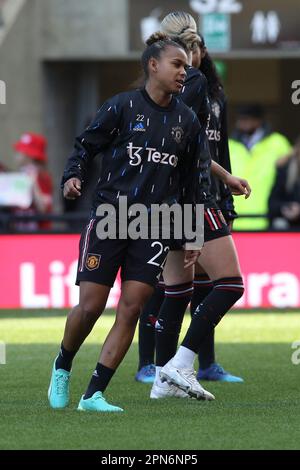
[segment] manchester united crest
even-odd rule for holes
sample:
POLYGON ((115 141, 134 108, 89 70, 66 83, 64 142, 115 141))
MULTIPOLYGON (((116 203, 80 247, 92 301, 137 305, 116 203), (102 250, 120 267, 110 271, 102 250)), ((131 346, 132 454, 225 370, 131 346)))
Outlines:
POLYGON ((172 136, 177 144, 180 144, 182 141, 184 134, 184 132, 182 128, 177 126, 177 127, 172 128, 172 136))
POLYGON ((86 268, 90 271, 98 269, 100 264, 101 255, 95 254, 89 254, 87 255, 86 264, 86 268))

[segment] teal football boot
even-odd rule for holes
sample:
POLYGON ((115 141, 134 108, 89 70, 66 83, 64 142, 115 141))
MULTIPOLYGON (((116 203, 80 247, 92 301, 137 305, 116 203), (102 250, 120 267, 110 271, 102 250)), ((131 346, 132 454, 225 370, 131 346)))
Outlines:
POLYGON ((61 369, 56 370, 55 366, 56 360, 55 358, 52 373, 50 384, 48 391, 48 396, 49 402, 51 407, 55 409, 62 409, 66 407, 69 403, 69 384, 71 372, 61 369))
POLYGON ((81 411, 85 411, 106 412, 121 412, 125 411, 122 408, 108 404, 101 392, 98 391, 93 394, 93 396, 87 399, 83 399, 84 395, 82 397, 80 401, 77 409, 81 411))

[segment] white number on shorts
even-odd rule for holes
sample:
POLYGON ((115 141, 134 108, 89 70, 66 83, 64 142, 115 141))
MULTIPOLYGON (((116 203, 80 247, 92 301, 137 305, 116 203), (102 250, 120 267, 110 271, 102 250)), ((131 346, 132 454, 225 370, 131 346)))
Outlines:
POLYGON ((151 247, 159 246, 159 252, 152 258, 146 263, 149 264, 153 265, 157 267, 163 267, 166 261, 166 257, 164 260, 162 264, 157 263, 155 260, 159 258, 162 254, 163 252, 167 253, 169 251, 169 247, 166 247, 164 248, 162 243, 157 241, 152 243, 151 247))

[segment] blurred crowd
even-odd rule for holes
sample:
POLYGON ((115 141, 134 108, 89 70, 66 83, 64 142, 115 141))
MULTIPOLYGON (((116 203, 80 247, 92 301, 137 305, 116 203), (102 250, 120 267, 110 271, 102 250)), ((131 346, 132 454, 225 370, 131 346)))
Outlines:
MULTIPOLYGON (((265 117, 263 108, 259 104, 243 105, 238 109, 236 122, 229 143, 232 173, 248 180, 252 189, 251 197, 246 200, 240 197, 235 197, 235 210, 240 217, 235 220, 233 230, 242 230, 259 231, 268 229, 277 230, 300 230, 300 136, 296 141, 293 147, 285 136, 271 129, 265 117)), ((53 190, 52 179, 47 167, 47 141, 43 135, 25 132, 13 146, 15 157, 15 170, 11 171, 0 163, 0 177, 2 189, 0 199, 0 222, 9 215, 29 216, 50 214, 53 209, 53 190)), ((100 163, 95 161, 94 167, 90 169, 89 187, 85 189, 83 196, 74 202, 65 202, 64 213, 88 212, 93 191, 96 185, 100 168, 100 163)), ((13 217, 8 230, 18 232, 35 231, 51 229, 51 224, 46 217, 40 220, 13 217)), ((80 232, 82 224, 76 221, 69 224, 69 229, 80 232)), ((54 189, 60 192, 60 187, 54 189)))

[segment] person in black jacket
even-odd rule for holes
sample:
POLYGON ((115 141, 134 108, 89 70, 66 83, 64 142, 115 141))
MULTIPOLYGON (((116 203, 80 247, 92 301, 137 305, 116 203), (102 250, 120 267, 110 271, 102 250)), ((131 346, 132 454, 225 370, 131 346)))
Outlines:
POLYGON ((271 228, 276 229, 291 229, 300 230, 300 136, 296 141, 293 152, 291 155, 279 160, 277 163, 277 170, 275 182, 270 195, 269 202, 269 216, 271 228))

